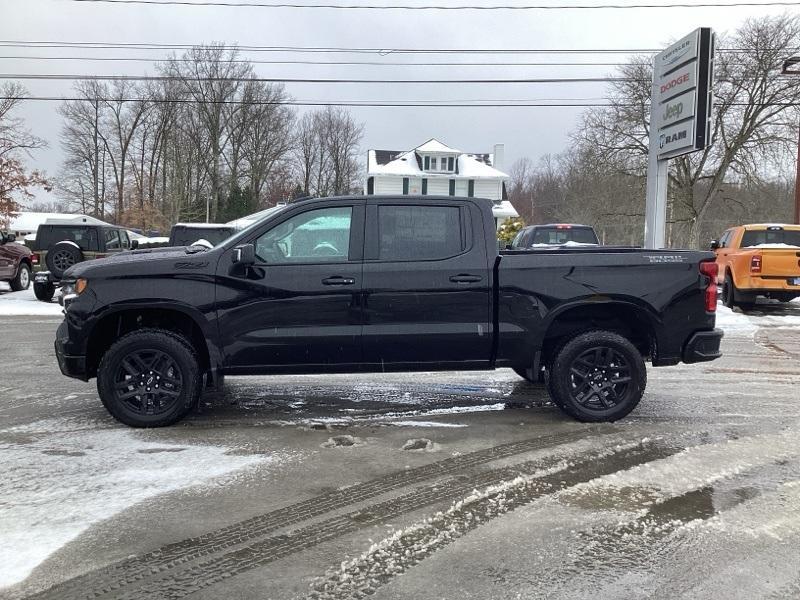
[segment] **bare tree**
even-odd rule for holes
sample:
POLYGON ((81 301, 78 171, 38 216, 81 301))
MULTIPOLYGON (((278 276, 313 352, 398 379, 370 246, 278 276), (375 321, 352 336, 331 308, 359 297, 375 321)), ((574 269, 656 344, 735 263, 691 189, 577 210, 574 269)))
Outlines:
POLYGON ((20 197, 32 198, 31 188, 39 186, 47 188, 48 184, 43 174, 36 171, 29 171, 23 162, 24 155, 30 156, 31 151, 44 146, 45 142, 32 134, 26 127, 22 119, 12 114, 24 99, 26 92, 21 85, 14 83, 7 83, 0 91, 4 99, 0 101, 0 225, 7 226, 10 219, 21 208, 18 201, 20 197))
MULTIPOLYGON (((792 129, 785 118, 788 108, 800 100, 800 87, 796 82, 780 76, 782 62, 800 42, 800 19, 786 15, 777 18, 767 17, 748 20, 731 36, 719 45, 741 48, 742 52, 717 54, 715 100, 716 113, 712 134, 712 144, 702 152, 680 157, 670 162, 670 210, 673 242, 699 247, 703 222, 716 201, 723 199, 726 185, 745 180, 762 180, 768 173, 762 165, 769 163, 764 158, 786 157, 793 140, 792 129)), ((622 68, 623 81, 616 82, 610 99, 611 107, 587 112, 582 126, 575 135, 576 140, 587 153, 592 153, 605 163, 611 172, 642 177, 646 171, 647 143, 649 132, 649 100, 652 69, 648 60, 641 58, 622 68)))

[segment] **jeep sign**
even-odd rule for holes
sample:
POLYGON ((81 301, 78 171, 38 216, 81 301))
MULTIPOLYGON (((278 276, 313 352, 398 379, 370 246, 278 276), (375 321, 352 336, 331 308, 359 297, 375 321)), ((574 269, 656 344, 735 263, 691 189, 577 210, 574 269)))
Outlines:
POLYGON ((687 120, 695 116, 696 104, 696 90, 691 90, 681 95, 673 98, 662 103, 659 110, 656 114, 656 126, 659 132, 663 132, 664 128, 679 122, 687 120))

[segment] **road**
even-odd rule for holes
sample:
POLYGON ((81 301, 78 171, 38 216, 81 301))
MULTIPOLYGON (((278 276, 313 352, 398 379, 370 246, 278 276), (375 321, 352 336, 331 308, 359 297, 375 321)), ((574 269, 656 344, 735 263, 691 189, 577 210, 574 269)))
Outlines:
POLYGON ((229 599, 345 599, 371 596, 377 599, 604 598, 800 598, 800 304, 763 306, 748 316, 722 309, 721 320, 726 330, 723 359, 702 365, 649 370, 649 388, 639 408, 623 422, 591 426, 568 420, 550 405, 543 389, 520 380, 513 372, 248 378, 228 379, 224 393, 203 397, 202 410, 174 428, 142 431, 122 427, 109 418, 90 385, 61 377, 55 364, 51 345, 58 320, 45 315, 0 317, 4 344, 0 366, 0 598, 229 599))

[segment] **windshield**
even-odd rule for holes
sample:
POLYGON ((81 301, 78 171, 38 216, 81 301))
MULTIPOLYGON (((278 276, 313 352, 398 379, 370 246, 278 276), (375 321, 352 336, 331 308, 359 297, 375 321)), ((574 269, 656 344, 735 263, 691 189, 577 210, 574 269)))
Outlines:
MULTIPOLYGON (((264 221, 278 214, 288 207, 288 204, 274 207, 263 211, 250 216, 258 216, 260 217, 249 223, 243 228, 235 232, 214 245, 219 246, 226 245, 230 242, 236 239, 244 239, 248 237, 250 233, 259 228, 264 221)), ((235 222, 240 224, 249 220, 248 216, 235 222)))
POLYGON ((568 243, 589 244, 598 244, 598 239, 592 228, 588 227, 554 227, 536 227, 531 244, 559 245, 568 243))

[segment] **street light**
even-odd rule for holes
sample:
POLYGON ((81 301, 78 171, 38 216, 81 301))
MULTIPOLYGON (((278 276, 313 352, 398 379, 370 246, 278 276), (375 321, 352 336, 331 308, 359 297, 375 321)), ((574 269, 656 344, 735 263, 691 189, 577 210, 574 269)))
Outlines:
MULTIPOLYGON (((795 206, 794 223, 800 223, 800 135, 798 141, 798 155, 795 186, 795 206)), ((800 56, 796 56, 788 59, 783 63, 782 74, 800 76, 800 56)))

